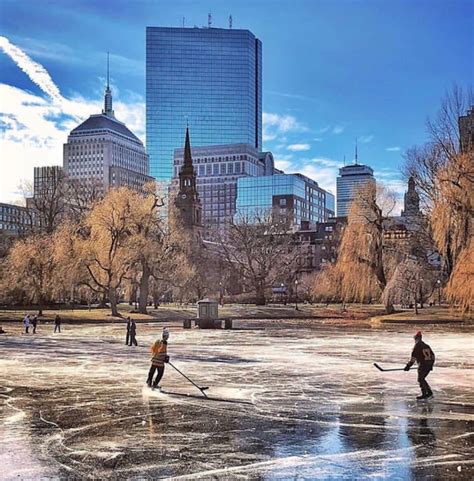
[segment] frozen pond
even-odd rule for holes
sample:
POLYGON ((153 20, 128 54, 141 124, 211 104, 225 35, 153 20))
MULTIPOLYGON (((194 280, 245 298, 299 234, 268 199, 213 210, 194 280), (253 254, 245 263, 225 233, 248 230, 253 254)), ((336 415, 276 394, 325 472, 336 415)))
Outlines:
POLYGON ((18 326, 4 325, 9 334, 0 336, 0 480, 63 479, 276 479, 347 480, 362 479, 473 479, 474 363, 473 334, 460 327, 425 328, 425 339, 437 355, 437 364, 428 378, 435 394, 434 400, 423 403, 414 401, 419 392, 415 371, 381 373, 371 365, 375 361, 387 367, 402 367, 409 357, 414 329, 410 325, 379 329, 320 327, 297 328, 298 321, 251 321, 236 324, 247 329, 228 331, 186 331, 172 326, 168 352, 176 366, 200 384, 208 387, 209 400, 171 368, 167 367, 162 385, 166 393, 152 392, 144 387, 149 364, 149 346, 162 329, 162 324, 138 325, 138 347, 124 346, 124 327, 115 325, 63 326, 63 333, 53 335, 51 326, 40 326, 38 335, 20 335, 18 326))

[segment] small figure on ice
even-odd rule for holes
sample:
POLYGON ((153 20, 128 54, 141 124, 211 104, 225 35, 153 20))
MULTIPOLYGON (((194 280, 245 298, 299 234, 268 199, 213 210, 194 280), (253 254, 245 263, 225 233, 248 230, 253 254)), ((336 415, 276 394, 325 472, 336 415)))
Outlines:
POLYGON ((54 333, 58 332, 61 333, 61 319, 59 315, 56 315, 54 322, 54 333))
POLYGON ((409 371, 412 365, 416 362, 418 363, 418 380, 422 393, 421 395, 417 397, 417 400, 424 400, 433 396, 432 390, 426 380, 426 378, 432 369, 435 361, 435 355, 430 346, 422 341, 422 334, 420 330, 414 335, 415 345, 413 349, 410 360, 404 368, 405 371, 409 371))
POLYGON ((25 334, 27 334, 29 333, 30 319, 30 315, 28 314, 26 314, 23 320, 23 324, 25 329, 25 334))
POLYGON ((35 314, 31 322, 33 327, 33 334, 36 334, 36 332, 38 321, 38 316, 36 315, 35 314))
POLYGON ((138 345, 136 338, 136 324, 134 320, 132 319, 130 323, 130 331, 129 329, 130 340, 129 344, 131 347, 133 343, 135 346, 139 346, 138 345))
POLYGON ((169 362, 169 357, 167 354, 167 343, 169 336, 169 332, 167 328, 164 327, 161 340, 157 340, 151 347, 152 356, 151 361, 151 365, 148 376, 147 383, 148 387, 159 388, 159 383, 163 376, 165 367, 165 363, 169 362), (157 374, 155 379, 153 383, 153 377, 156 370, 157 374))
POLYGON ((129 317, 127 317, 126 330, 126 340, 125 345, 127 345, 128 347, 130 340, 130 334, 131 318, 129 317))

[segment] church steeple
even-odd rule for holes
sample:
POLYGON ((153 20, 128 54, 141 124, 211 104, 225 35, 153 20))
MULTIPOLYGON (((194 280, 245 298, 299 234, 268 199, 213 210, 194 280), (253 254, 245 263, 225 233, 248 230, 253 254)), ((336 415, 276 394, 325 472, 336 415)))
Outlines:
POLYGON ((408 181, 408 189, 404 196, 404 209, 401 214, 403 217, 410 216, 418 216, 420 213, 420 199, 419 195, 416 190, 416 186, 414 178, 411 175, 408 181))
POLYGON ((107 52, 107 85, 105 90, 104 101, 104 108, 101 114, 111 117, 115 118, 114 113, 112 106, 112 95, 109 83, 109 52, 107 52))
POLYGON ((192 160, 189 129, 187 126, 186 130, 183 163, 179 173, 179 190, 175 200, 175 205, 180 213, 181 221, 183 226, 188 229, 197 230, 199 235, 202 227, 202 210, 196 183, 196 174, 192 160))

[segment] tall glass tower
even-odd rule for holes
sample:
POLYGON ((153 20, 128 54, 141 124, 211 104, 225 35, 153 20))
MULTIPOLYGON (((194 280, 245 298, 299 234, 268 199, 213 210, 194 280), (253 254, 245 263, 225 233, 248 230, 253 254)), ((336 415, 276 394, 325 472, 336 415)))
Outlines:
POLYGON ((173 159, 174 149, 181 147, 183 134, 188 123, 192 133, 194 147, 233 144, 249 144, 261 152, 262 144, 262 44, 249 30, 207 28, 189 28, 147 27, 146 40, 146 141, 150 162, 150 174, 158 180, 171 180, 173 173, 173 159))

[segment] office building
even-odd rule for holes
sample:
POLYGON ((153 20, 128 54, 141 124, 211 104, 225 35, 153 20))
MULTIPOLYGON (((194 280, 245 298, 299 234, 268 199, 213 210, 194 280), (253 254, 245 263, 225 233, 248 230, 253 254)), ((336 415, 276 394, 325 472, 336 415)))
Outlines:
POLYGON ((474 151, 474 106, 471 106, 466 115, 459 117, 460 148, 462 152, 466 153, 469 152, 474 151))
POLYGON ((356 163, 355 164, 342 167, 339 171, 339 177, 337 177, 337 216, 339 217, 348 215, 350 210, 351 204, 360 190, 365 186, 371 183, 375 183, 375 179, 373 175, 373 169, 368 166, 356 163))
POLYGON ((173 161, 174 149, 182 147, 182 133, 187 122, 191 128, 193 147, 232 144, 248 144, 260 152, 262 145, 262 44, 249 30, 209 28, 186 28, 148 27, 146 33, 146 133, 147 151, 150 157, 150 174, 160 181, 170 181, 173 175, 173 161))
POLYGON ((41 167, 34 167, 34 173, 33 194, 34 198, 48 197, 52 197, 56 191, 62 187, 61 186, 64 174, 62 166, 43 166, 41 167))
MULTIPOLYGON (((242 177, 272 175, 276 172, 273 157, 270 152, 259 152, 253 146, 245 144, 233 144, 192 148, 192 160, 197 176, 196 185, 202 205, 203 213, 204 239, 211 239, 214 232, 232 220, 236 212, 237 184, 238 179, 242 177)), ((172 187, 176 190, 179 173, 183 164, 183 156, 185 151, 181 148, 174 151, 174 169, 172 187)))
POLYGON ((116 119, 112 106, 112 95, 108 80, 105 92, 104 108, 101 114, 92 115, 85 121, 71 131, 63 150, 63 165, 65 173, 69 180, 86 183, 95 180, 101 185, 102 190, 106 192, 109 188, 125 186, 138 190, 142 189, 145 184, 154 180, 148 175, 149 167, 148 158, 141 140, 137 137, 121 122, 116 119))
POLYGON ((246 177, 238 179, 237 186, 237 206, 236 221, 240 218, 251 218, 256 215, 264 215, 271 212, 273 219, 281 221, 288 222, 292 230, 297 230, 304 226, 313 226, 318 222, 323 222, 334 216, 334 196, 320 187, 317 182, 301 174, 285 174, 281 173, 272 176, 246 177))
POLYGON ((33 212, 25 207, 12 204, 0 203, 0 234, 11 236, 18 236, 31 230, 34 226, 34 212, 33 212))

